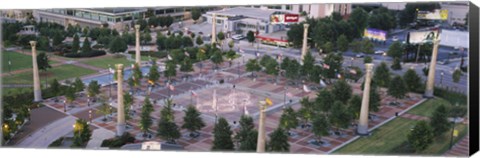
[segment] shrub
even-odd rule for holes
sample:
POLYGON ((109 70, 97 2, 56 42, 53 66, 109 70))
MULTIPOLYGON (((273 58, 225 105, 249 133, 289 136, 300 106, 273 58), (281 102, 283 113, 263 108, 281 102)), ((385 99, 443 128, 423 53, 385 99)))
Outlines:
POLYGON ((119 148, 128 143, 133 143, 135 142, 135 138, 129 133, 127 132, 122 135, 122 136, 109 139, 104 140, 101 145, 101 147, 118 148, 119 148))
POLYGON ((62 144, 64 138, 62 137, 58 139, 51 143, 48 147, 60 147, 62 144))
POLYGON ((84 52, 80 53, 69 53, 63 55, 66 57, 73 58, 77 58, 92 57, 101 56, 106 54, 106 52, 102 50, 92 50, 92 51, 85 53, 84 52))

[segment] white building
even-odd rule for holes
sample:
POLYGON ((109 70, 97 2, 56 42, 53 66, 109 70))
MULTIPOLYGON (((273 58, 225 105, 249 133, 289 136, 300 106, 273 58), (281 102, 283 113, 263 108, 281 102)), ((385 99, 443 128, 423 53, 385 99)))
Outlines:
POLYGON ((307 13, 308 17, 318 18, 322 18, 328 16, 330 16, 333 12, 337 12, 341 14, 343 16, 349 16, 352 10, 352 4, 346 3, 337 3, 335 4, 302 4, 280 5, 264 5, 250 6, 256 8, 261 8, 276 9, 281 10, 290 11, 294 13, 299 14, 303 12, 307 13))
POLYGON ((294 13, 289 11, 274 9, 262 8, 240 7, 236 7, 232 8, 225 8, 222 10, 214 11, 210 11, 203 15, 207 23, 212 24, 212 14, 215 13, 216 17, 217 31, 220 31, 226 33, 228 38, 228 34, 245 34, 249 31, 257 32, 257 30, 259 34, 266 34, 279 31, 285 30, 285 24, 271 24, 270 19, 271 15, 279 13, 294 13))
POLYGON ((464 2, 458 1, 456 2, 441 2, 441 9, 445 9, 448 10, 448 17, 447 21, 449 25, 459 24, 461 25, 465 24, 465 17, 469 10, 469 2, 464 2))

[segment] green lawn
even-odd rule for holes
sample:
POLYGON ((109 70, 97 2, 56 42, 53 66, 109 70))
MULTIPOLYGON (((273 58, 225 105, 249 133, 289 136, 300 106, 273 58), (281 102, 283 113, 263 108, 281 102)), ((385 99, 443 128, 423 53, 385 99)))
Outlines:
POLYGON ((397 118, 373 131, 372 136, 366 137, 362 137, 349 144, 334 152, 336 154, 370 154, 374 155, 381 154, 388 154, 393 149, 402 144, 406 139, 407 135, 411 128, 415 125, 416 121, 402 118, 397 118))
MULTIPOLYGON (((48 71, 49 74, 48 79, 49 82, 55 78, 60 81, 61 80, 72 78, 79 77, 91 74, 96 73, 96 71, 79 67, 72 65, 61 65, 63 66, 55 67, 53 68, 48 71)), ((33 76, 31 71, 27 72, 13 75, 8 75, 3 77, 3 84, 32 84, 33 82, 33 76)), ((44 84, 46 78, 42 75, 40 75, 40 79, 42 84, 44 84)))
POLYGON ((434 98, 436 99, 432 99, 428 100, 421 105, 418 106, 408 111, 408 113, 422 116, 431 117, 436 108, 443 104, 444 105, 448 107, 452 106, 451 105, 449 102, 444 99, 440 98, 434 98))
MULTIPOLYGON (((28 55, 23 54, 11 51, 6 51, 2 52, 2 73, 6 73, 9 72, 9 66, 8 62, 10 58, 11 64, 10 71, 32 68, 32 57, 28 55)), ((50 60, 50 65, 51 65, 58 62, 54 61, 50 60)))
MULTIPOLYGON (((114 65, 117 64, 124 64, 124 67, 131 67, 129 66, 135 62, 132 61, 128 61, 125 57, 117 58, 113 57, 115 56, 108 56, 106 57, 93 59, 91 60, 87 60, 81 61, 85 64, 97 67, 104 69, 107 69, 109 64, 110 64, 113 69, 114 67, 114 65)), ((148 58, 147 56, 146 58, 148 58)))
MULTIPOLYGON (((399 117, 373 131, 372 136, 366 137, 362 137, 356 140, 334 152, 334 154, 349 154, 384 155, 412 155, 408 148, 407 136, 410 130, 418 121, 399 117)), ((437 156, 447 152, 450 144, 450 138, 451 130, 450 130, 438 138, 434 138, 434 141, 428 148, 421 152, 417 153, 418 155, 429 156, 437 156)), ((430 117, 437 106, 443 104, 451 106, 446 100, 439 98, 435 98, 427 101, 410 110, 408 113, 430 117)), ((455 129, 459 130, 459 136, 454 138, 453 144, 466 135, 468 130, 468 125, 457 124, 455 129)))

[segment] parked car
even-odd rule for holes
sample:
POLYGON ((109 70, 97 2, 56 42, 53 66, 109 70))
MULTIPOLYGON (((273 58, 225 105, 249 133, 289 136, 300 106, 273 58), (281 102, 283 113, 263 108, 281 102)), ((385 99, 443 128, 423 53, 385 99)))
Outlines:
POLYGON ((364 53, 359 53, 354 56, 357 58, 363 58, 365 56, 364 53))
POLYGON ((392 41, 398 41, 398 37, 397 36, 393 36, 392 41))
POLYGON ((386 52, 382 50, 378 50, 373 53, 375 54, 382 55, 386 52))
POLYGON ((237 40, 241 40, 245 38, 245 36, 241 35, 234 35, 233 34, 232 39, 237 40))

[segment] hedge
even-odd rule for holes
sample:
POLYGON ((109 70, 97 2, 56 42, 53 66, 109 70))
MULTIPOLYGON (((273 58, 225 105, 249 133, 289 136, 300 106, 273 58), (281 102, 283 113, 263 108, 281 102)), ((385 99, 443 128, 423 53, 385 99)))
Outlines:
POLYGON ((106 54, 106 52, 102 50, 92 50, 91 52, 83 53, 85 52, 77 53, 68 53, 64 54, 65 57, 76 58, 88 57, 92 57, 101 56, 106 54))
POLYGON ((133 143, 135 142, 135 138, 129 133, 127 132, 122 135, 122 136, 109 139, 104 140, 101 145, 101 147, 118 148, 119 148, 128 143, 133 143))
MULTIPOLYGON (((157 52, 147 51, 142 51, 140 52, 141 56, 148 56, 150 55, 151 57, 162 58, 163 58, 167 56, 167 53, 162 51, 157 52)), ((128 51, 129 54, 135 54, 135 51, 128 51)))

